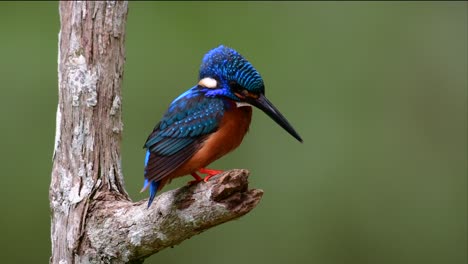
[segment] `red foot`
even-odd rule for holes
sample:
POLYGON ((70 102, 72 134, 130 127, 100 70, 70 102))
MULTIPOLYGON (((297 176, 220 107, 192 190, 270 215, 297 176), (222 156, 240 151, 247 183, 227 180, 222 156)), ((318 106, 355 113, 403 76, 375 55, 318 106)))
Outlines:
POLYGON ((204 177, 203 181, 206 182, 212 177, 223 172, 222 170, 217 170, 204 168, 200 168, 198 171, 201 173, 206 174, 208 175, 204 177))
POLYGON ((195 184, 203 180, 203 178, 202 178, 195 172, 191 173, 191 174, 195 179, 196 180, 189 181, 188 184, 190 185, 195 184))

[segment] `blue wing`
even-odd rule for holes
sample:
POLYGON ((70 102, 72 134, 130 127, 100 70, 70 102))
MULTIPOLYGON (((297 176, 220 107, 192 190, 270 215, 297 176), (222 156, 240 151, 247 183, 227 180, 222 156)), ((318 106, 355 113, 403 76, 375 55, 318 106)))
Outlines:
POLYGON ((145 163, 145 175, 146 183, 157 182, 167 176, 195 154, 200 148, 207 136, 216 131, 223 116, 225 106, 223 100, 219 98, 208 98, 201 92, 194 87, 175 99, 171 104, 168 110, 149 136, 144 146, 148 150, 149 154, 145 163))

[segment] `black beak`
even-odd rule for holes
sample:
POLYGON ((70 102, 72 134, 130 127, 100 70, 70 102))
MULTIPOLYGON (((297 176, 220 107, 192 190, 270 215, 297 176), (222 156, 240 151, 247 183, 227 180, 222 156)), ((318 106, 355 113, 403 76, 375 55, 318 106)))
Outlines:
POLYGON ((303 142, 302 138, 299 135, 289 123, 287 120, 271 102, 262 94, 261 93, 257 99, 256 99, 249 97, 245 98, 248 103, 260 109, 264 112, 291 135, 298 140, 298 141, 303 142))

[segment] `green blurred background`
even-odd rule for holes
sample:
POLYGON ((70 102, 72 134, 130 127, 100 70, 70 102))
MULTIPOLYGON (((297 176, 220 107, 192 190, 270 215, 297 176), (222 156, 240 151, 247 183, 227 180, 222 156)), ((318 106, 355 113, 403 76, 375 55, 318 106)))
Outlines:
MULTIPOLYGON (((146 263, 318 263, 322 264, 361 263, 467 263, 467 2, 352 2, 229 2, 223 3, 193 2, 130 2, 127 28, 126 51, 127 57, 123 86, 123 110, 124 128, 122 154, 126 187, 134 201, 148 196, 141 193, 144 152, 141 145, 172 99, 196 83, 200 59, 210 49, 222 43, 236 49, 253 63, 265 80, 268 96, 290 121, 304 138, 303 145, 297 142, 260 111, 255 111, 250 132, 239 149, 215 163, 212 168, 246 168, 251 171, 250 186, 265 190, 264 198, 256 209, 241 219, 215 228, 149 258, 146 263)), ((0 72, 1 80, 0 113, 2 146, 0 150, 2 169, 0 263, 47 263, 50 253, 50 217, 48 200, 57 98, 57 38, 59 29, 58 2, 0 2, 0 72)), ((171 183, 166 190, 183 185, 190 179, 186 177, 171 183)))

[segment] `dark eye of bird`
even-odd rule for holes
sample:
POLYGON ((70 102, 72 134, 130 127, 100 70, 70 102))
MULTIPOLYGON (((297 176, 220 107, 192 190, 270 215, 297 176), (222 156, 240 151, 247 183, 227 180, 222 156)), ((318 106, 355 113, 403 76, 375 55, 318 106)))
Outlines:
POLYGON ((246 98, 247 97, 252 97, 256 98, 259 97, 255 95, 250 93, 249 91, 236 82, 235 81, 231 81, 229 84, 230 87, 234 94, 238 97, 242 99, 246 98))
POLYGON ((233 92, 236 96, 240 98, 244 98, 248 96, 249 96, 249 92, 243 87, 236 82, 235 81, 231 81, 229 84, 230 87, 233 92))
POLYGON ((236 93, 240 93, 244 90, 245 90, 241 85, 234 81, 231 81, 230 83, 229 81, 229 85, 232 91, 236 93))

